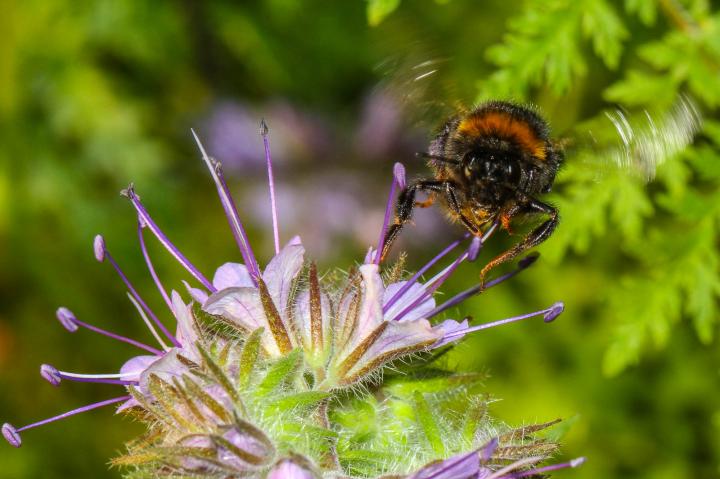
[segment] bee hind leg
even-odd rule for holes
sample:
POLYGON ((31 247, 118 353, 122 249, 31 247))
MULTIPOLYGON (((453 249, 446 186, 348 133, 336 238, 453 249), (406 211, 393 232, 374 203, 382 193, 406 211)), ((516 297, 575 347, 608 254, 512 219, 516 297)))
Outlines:
POLYGON ((518 243, 508 250, 500 254, 483 267, 480 273, 480 283, 483 285, 488 272, 495 267, 513 259, 525 251, 541 243, 551 236, 559 222, 558 210, 552 206, 529 197, 528 201, 512 212, 512 215, 506 214, 508 223, 513 216, 520 213, 533 214, 541 214, 548 215, 549 218, 529 233, 518 243))

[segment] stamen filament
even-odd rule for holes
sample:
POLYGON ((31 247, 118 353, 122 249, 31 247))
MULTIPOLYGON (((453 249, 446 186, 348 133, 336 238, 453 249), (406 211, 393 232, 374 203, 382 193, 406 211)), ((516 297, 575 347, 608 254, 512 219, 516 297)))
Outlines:
POLYGON ((394 164, 393 173, 393 178, 386 206, 383 224, 378 242, 378 245, 373 259, 373 263, 379 265, 381 259, 385 238, 389 224, 390 218, 392 214, 392 209, 395 198, 395 192, 398 187, 403 188, 405 187, 405 171, 404 166, 398 162, 394 164))
POLYGON ((213 161, 207 154, 195 131, 191 129, 192 134, 200 150, 202 157, 209 169, 216 186, 220 199, 232 232, 242 256, 254 282, 256 278, 260 276, 259 268, 249 244, 249 240, 239 217, 235 203, 224 180, 221 164, 217 161, 213 161))
POLYGON ((122 194, 128 197, 136 210, 139 216, 140 221, 147 226, 160 242, 177 261, 194 277, 207 289, 212 292, 216 291, 212 284, 177 248, 162 231, 152 219, 137 195, 134 190, 131 184, 127 189, 123 190, 122 194))
POLYGON ((464 251, 456 260, 430 280, 425 287, 425 291, 409 305, 396 316, 392 319, 399 321, 407 314, 414 309, 420 304, 426 300, 451 276, 454 271, 468 256, 468 251, 464 251))
POLYGON ((448 334, 443 337, 444 341, 464 336, 469 333, 519 321, 541 315, 543 315, 545 322, 552 322, 564 309, 564 304, 561 302, 557 302, 550 307, 546 309, 517 316, 483 324, 467 328, 468 329, 453 332, 448 334))
POLYGON ((48 364, 42 364, 40 370, 41 376, 54 386, 59 386, 62 380, 64 379, 76 382, 82 382, 103 383, 123 385, 134 385, 138 384, 138 380, 126 380, 122 378, 139 376, 139 372, 104 374, 81 374, 62 371, 48 364))
POLYGON ((425 287, 426 291, 422 294, 393 319, 397 321, 401 320, 405 315, 430 297, 452 274, 458 266, 472 255, 476 257, 484 242, 492 235, 498 223, 494 223, 490 229, 480 238, 479 242, 473 241, 464 253, 463 253, 452 263, 447 267, 441 271, 427 282, 425 287))
POLYGON ((45 419, 19 428, 14 428, 12 425, 5 423, 2 428, 3 436, 15 447, 20 447, 21 443, 19 433, 26 430, 47 424, 59 420, 81 413, 106 406, 112 404, 129 400, 131 396, 127 395, 102 401, 78 408, 50 418, 45 419))
POLYGON ((68 331, 72 332, 76 331, 78 326, 85 328, 89 330, 116 340, 127 343, 155 355, 161 355, 164 353, 157 349, 135 340, 116 334, 92 325, 79 320, 75 316, 69 309, 62 307, 57 309, 56 316, 61 323, 68 331))
POLYGON ((383 313, 386 313, 417 281, 428 270, 436 263, 454 249, 463 241, 468 238, 470 234, 466 233, 462 238, 453 242, 449 245, 415 273, 407 282, 383 307, 383 313))
POLYGON ((467 289, 438 306, 429 313, 428 318, 430 318, 464 301, 470 297, 483 291, 499 284, 513 277, 534 263, 539 256, 538 254, 532 254, 527 256, 518 262, 518 267, 514 270, 501 276, 489 281, 484 285, 477 285, 467 289))
POLYGON ((159 319, 144 301, 129 280, 107 249, 105 249, 105 258, 110 263, 126 286, 128 288, 130 297, 134 298, 133 302, 140 308, 146 312, 155 323, 163 332, 176 346, 180 345, 174 337, 160 321, 159 319))
POLYGON ((515 469, 536 463, 544 459, 542 456, 531 456, 514 462, 496 471, 483 479, 500 479, 509 477, 505 474, 515 469))
POLYGON ((267 124, 264 119, 261 122, 261 135, 263 140, 265 155, 267 166, 272 215, 275 252, 276 256, 280 251, 280 245, 277 210, 273 171, 268 134, 269 132, 267 124))
MULTIPOLYGON (((153 336, 164 350, 167 351, 170 349, 164 342, 151 322, 146 315, 141 306, 136 299, 130 294, 128 294, 128 297, 136 308, 138 312, 153 336)), ((180 347, 180 343, 173 337, 175 346, 180 347)))
POLYGON ((137 375, 137 372, 120 373, 98 374, 84 374, 67 372, 58 370, 58 372, 63 378, 72 379, 121 379, 127 377, 132 377, 137 375))
POLYGON ((520 472, 512 473, 503 477, 507 479, 515 479, 530 476, 538 475, 543 473, 566 468, 574 468, 583 464, 587 460, 583 457, 580 457, 564 463, 555 464, 538 468, 535 468, 520 472))
POLYGON ((138 220, 138 237, 142 253, 146 262, 149 271, 160 293, 170 310, 173 312, 172 303, 157 274, 150 258, 144 239, 143 229, 144 227, 142 221, 138 220))

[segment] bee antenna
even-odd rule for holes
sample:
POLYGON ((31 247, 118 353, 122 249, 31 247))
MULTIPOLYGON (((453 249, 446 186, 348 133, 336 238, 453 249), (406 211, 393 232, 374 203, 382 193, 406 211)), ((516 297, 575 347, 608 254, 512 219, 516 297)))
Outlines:
POLYGON ((449 164, 455 164, 455 165, 459 164, 459 161, 442 156, 437 155, 433 155, 425 152, 416 152, 415 155, 418 158, 422 158, 449 164))

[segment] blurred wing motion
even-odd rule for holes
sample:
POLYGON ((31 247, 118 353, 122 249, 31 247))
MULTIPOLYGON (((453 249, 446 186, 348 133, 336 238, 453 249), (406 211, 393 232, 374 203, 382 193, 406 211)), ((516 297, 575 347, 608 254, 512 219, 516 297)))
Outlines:
MULTIPOLYGON (((598 173, 602 174, 603 170, 612 169, 621 169, 650 181, 654 179, 658 168, 668 159, 679 153, 693 142, 695 136, 702 127, 702 116, 691 98, 684 96, 678 98, 668 111, 652 114, 645 110, 641 114, 631 115, 620 109, 608 112, 595 124, 597 130, 586 124, 582 129, 588 128, 582 136, 590 135, 590 147, 585 151, 579 151, 578 155, 593 163, 600 163, 598 173)), ((573 161, 574 153, 568 152, 568 161, 573 161)), ((574 140, 568 140, 569 145, 573 144, 574 140)), ((578 145, 582 150, 585 145, 578 145)))
POLYGON ((375 67, 381 78, 376 90, 392 98, 397 105, 408 127, 419 128, 432 132, 441 126, 442 122, 458 111, 459 107, 456 103, 458 98, 455 85, 448 76, 446 70, 451 60, 447 58, 441 58, 421 59, 415 56, 395 57, 388 58, 375 67))

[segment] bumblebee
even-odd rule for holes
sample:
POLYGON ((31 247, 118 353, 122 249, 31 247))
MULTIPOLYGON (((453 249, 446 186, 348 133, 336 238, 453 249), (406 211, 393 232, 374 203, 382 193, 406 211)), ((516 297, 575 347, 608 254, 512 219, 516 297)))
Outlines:
POLYGON ((555 207, 537 198, 550 191, 563 158, 562 150, 551 140, 548 123, 532 108, 511 102, 492 101, 480 105, 469 112, 448 118, 430 145, 427 153, 419 154, 427 159, 433 174, 432 178, 420 178, 408 183, 398 196, 394 222, 388 230, 384 239, 382 257, 386 256, 392 244, 403 227, 411 218, 414 207, 429 207, 438 200, 453 221, 460 222, 472 235, 481 236, 496 224, 512 234, 512 222, 519 218, 544 220, 513 246, 490 261, 480 272, 481 284, 490 270, 512 259, 549 238, 558 225, 559 217, 555 207), (426 201, 416 202, 416 195, 419 191, 427 194, 426 201))

